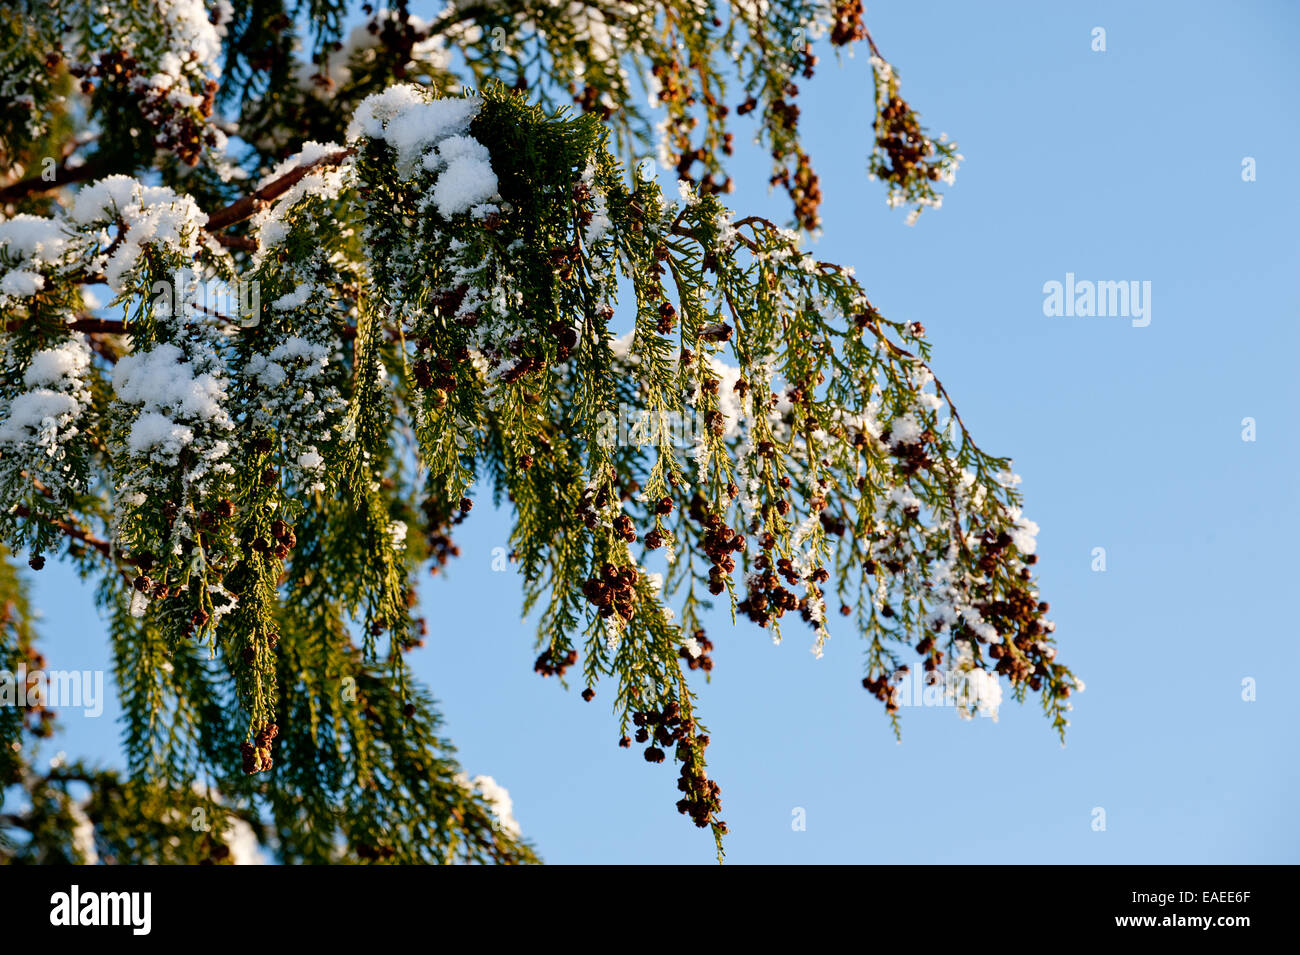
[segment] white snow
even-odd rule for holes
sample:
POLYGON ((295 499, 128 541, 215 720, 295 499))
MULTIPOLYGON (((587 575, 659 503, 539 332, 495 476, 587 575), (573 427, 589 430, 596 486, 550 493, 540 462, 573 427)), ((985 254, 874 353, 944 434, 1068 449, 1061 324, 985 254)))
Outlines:
POLYGON ((59 257, 68 242, 68 236, 60 222, 54 219, 26 214, 19 214, 10 219, 0 222, 0 248, 10 259, 51 261, 59 257))
POLYGON ((291 292, 284 294, 271 303, 273 309, 286 310, 300 307, 308 303, 319 290, 314 283, 304 283, 291 292))
POLYGON ((918 439, 923 432, 923 428, 912 413, 909 412, 894 419, 890 424, 891 444, 895 447, 912 444, 918 439))
POLYGON ((513 814, 513 803, 507 789, 495 781, 494 777, 483 775, 476 776, 471 782, 462 772, 457 778, 463 787, 472 792, 476 790, 487 801, 493 812, 497 824, 501 830, 517 838, 521 831, 518 823, 513 814))
MULTIPOLYGON (((497 196, 498 180, 491 166, 490 155, 486 147, 468 136, 459 135, 447 138, 438 145, 436 154, 444 166, 437 179, 433 192, 433 202, 444 219, 468 210, 497 196)), ((432 154, 423 163, 428 168, 432 154)))
POLYGON ((81 338, 72 338, 60 345, 35 353, 24 370, 23 383, 28 390, 16 395, 6 403, 0 403, 0 443, 6 446, 0 472, 8 473, 26 469, 34 476, 39 475, 55 492, 62 491, 65 469, 66 443, 81 432, 77 422, 92 401, 85 379, 91 360, 90 350, 81 338))
POLYGON ((0 281, 0 294, 12 297, 30 297, 45 287, 45 279, 40 273, 24 270, 15 270, 6 274, 0 281))
POLYGON ((151 244, 164 246, 182 254, 191 254, 197 250, 200 233, 208 218, 190 196, 178 194, 168 187, 146 186, 135 179, 124 175, 114 175, 82 188, 78 193, 68 217, 73 224, 83 226, 116 224, 124 231, 118 238, 116 248, 104 264, 105 281, 116 292, 122 292, 126 279, 138 265, 143 246, 151 244))
POLYGON ((1035 551, 1037 546, 1036 537, 1040 529, 1037 523, 1022 517, 1019 509, 1013 507, 1011 511, 1015 524, 1009 532, 1013 543, 1022 556, 1032 555, 1035 551))
POLYGON ((471 122, 483 105, 480 97, 427 98, 422 90, 408 84, 399 84, 366 98, 358 107, 348 128, 349 142, 363 137, 386 142, 395 149, 397 171, 408 179, 423 171, 437 174, 428 200, 443 218, 472 210, 478 215, 486 214, 491 209, 489 201, 497 197, 498 183, 487 148, 467 134, 471 122))
MULTIPOLYGON (((290 213, 304 198, 310 197, 327 201, 336 198, 352 177, 351 163, 343 162, 338 164, 317 166, 304 176, 271 205, 253 216, 252 224, 260 246, 254 261, 260 261, 266 251, 283 243, 291 230, 290 213)), ((297 154, 283 161, 261 181, 264 185, 301 166, 309 165, 326 156, 343 151, 343 147, 332 143, 307 142, 297 154)), ((287 304, 279 307, 286 308, 294 306, 287 304)))
POLYGON ((169 480, 183 450, 189 448, 197 455, 197 463, 182 477, 187 484, 201 484, 212 472, 231 473, 233 467, 223 460, 231 449, 226 437, 233 424, 225 410, 226 386, 216 355, 193 343, 199 356, 188 361, 179 346, 164 341, 152 349, 122 357, 114 369, 113 384, 118 400, 138 410, 127 433, 127 448, 131 455, 148 460, 152 467, 146 481, 169 480), (196 371, 198 361, 211 370, 196 371))
POLYGON ((945 695, 954 700, 960 717, 969 720, 976 714, 990 716, 996 721, 1002 698, 1002 688, 996 674, 982 669, 975 664, 972 647, 969 641, 962 640, 957 642, 956 651, 949 667, 944 673, 944 685, 945 695))
POLYGON ((259 181, 258 187, 262 188, 292 171, 299 166, 308 165, 334 153, 338 152, 343 148, 336 144, 310 141, 304 143, 298 153, 285 159, 277 165, 259 181))
POLYGON ((215 420, 225 415, 221 402, 224 397, 224 384, 211 374, 195 375, 192 365, 184 360, 180 348, 171 343, 163 343, 148 351, 126 356, 119 360, 114 370, 113 381, 115 391, 122 400, 154 409, 168 409, 192 418, 215 420))
POLYGON ((163 58, 163 66, 172 68, 168 71, 179 76, 182 61, 193 59, 215 75, 220 75, 221 47, 221 32, 210 20, 207 8, 203 0, 155 0, 168 28, 170 44, 173 53, 163 58))
POLYGON ((69 423, 79 409, 79 404, 74 397, 42 388, 18 395, 10 403, 7 416, 0 424, 0 443, 15 444, 27 441, 43 432, 51 431, 61 424, 69 423))
POLYGON ((363 136, 386 141, 397 150, 400 166, 412 167, 429 146, 447 137, 465 133, 482 105, 480 97, 460 97, 429 100, 420 88, 410 84, 396 84, 379 93, 370 95, 359 104, 346 133, 349 141, 363 136))
POLYGON ((78 381, 90 365, 91 356, 88 348, 80 338, 68 340, 64 345, 38 352, 33 355, 24 374, 24 383, 30 387, 54 387, 78 381))
POLYGON ((172 458, 177 457, 182 449, 193 442, 194 434, 193 429, 178 423, 157 411, 149 411, 141 414, 133 423, 129 433, 128 445, 133 453, 144 455, 160 449, 164 455, 172 458))

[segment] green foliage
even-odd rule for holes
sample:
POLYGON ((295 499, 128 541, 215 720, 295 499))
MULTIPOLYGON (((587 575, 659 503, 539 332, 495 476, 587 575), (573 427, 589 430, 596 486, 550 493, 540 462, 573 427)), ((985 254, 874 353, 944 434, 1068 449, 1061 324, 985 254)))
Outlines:
MULTIPOLYGON (((715 604, 781 639, 799 617, 819 653, 837 617, 865 638, 864 683, 897 726, 897 690, 911 650, 974 710, 1003 675, 1019 699, 1034 691, 1062 734, 1075 681, 1056 653, 1032 572, 1034 540, 1007 460, 980 450, 932 370, 923 328, 880 315, 849 269, 818 261, 801 248, 802 233, 723 207, 733 112, 722 101, 735 84, 794 206, 794 225, 814 230, 821 193, 798 136, 795 79, 814 73, 807 40, 826 28, 837 47, 866 39, 877 84, 875 172, 896 204, 935 205, 960 156, 924 132, 861 23, 861 5, 716 6, 506 3, 449 7, 427 24, 398 5, 346 40, 342 5, 313 1, 299 20, 273 0, 236 0, 217 26, 192 20, 188 0, 156 0, 109 11, 77 3, 31 13, 32 30, 6 19, 0 60, 31 73, 32 90, 81 84, 76 116, 94 143, 61 181, 96 180, 62 201, 31 176, 0 187, 9 218, 1 222, 0 534, 39 563, 58 551, 97 585, 123 705, 124 771, 57 766, 38 774, 33 741, 52 731, 44 713, 0 708, 7 810, 0 818, 0 856, 16 860, 229 861, 259 842, 287 862, 535 862, 493 780, 462 774, 430 694, 411 677, 406 656, 423 642, 415 575, 444 563, 483 483, 509 511, 526 612, 538 612, 536 672, 562 679, 575 667, 588 694, 611 691, 622 745, 680 769, 678 809, 722 845, 726 827, 693 685, 712 668, 703 612, 715 604), (679 178, 674 197, 637 161, 652 147, 679 178), (664 120, 633 106, 632 77, 648 77, 664 120), (87 289, 107 285, 117 319, 88 314, 87 289), (314 56, 310 65, 292 59, 299 26, 314 56), (72 47, 48 56, 58 22, 72 47), (240 141, 228 152, 221 111, 240 141)), ((42 137, 71 123, 71 99, 33 98, 42 122, 0 130, 4 155, 30 167, 61 145, 42 137)), ((20 580, 4 564, 0 666, 37 660, 20 580)))

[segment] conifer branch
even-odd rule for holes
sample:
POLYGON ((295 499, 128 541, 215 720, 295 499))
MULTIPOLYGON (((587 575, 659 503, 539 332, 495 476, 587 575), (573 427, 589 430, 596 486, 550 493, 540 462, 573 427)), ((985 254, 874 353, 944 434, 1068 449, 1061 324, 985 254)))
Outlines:
MULTIPOLYGON (((815 260, 800 243, 819 223, 820 186, 799 134, 797 97, 817 58, 791 46, 817 15, 807 4, 734 5, 716 20, 674 0, 656 14, 602 2, 562 9, 471 4, 422 23, 401 5, 374 13, 339 57, 340 8, 315 10, 316 82, 300 86, 292 50, 261 45, 290 22, 279 0, 178 25, 149 4, 102 8, 75 0, 54 10, 31 6, 31 27, 0 38, 0 58, 23 84, 26 122, 0 127, 0 154, 31 170, 67 128, 93 124, 124 177, 91 161, 0 188, 0 202, 22 202, 81 181, 72 202, 0 222, 0 546, 29 553, 34 569, 61 547, 98 584, 124 714, 124 771, 32 773, 23 740, 54 731, 45 711, 0 712, 0 785, 18 787, 32 814, 0 816, 0 856, 152 862, 229 861, 246 834, 285 862, 536 862, 502 786, 461 769, 432 699, 407 663, 424 638, 417 577, 448 562, 476 499, 490 495, 509 517, 509 552, 537 630, 521 661, 612 706, 611 741, 675 772, 677 809, 722 851, 727 828, 699 686, 713 671, 711 627, 729 618, 782 639, 806 624, 814 653, 841 629, 861 636, 866 688, 898 730, 900 680, 913 661, 942 678, 964 716, 1034 693, 1061 735, 1078 682, 1056 655, 1054 627, 1033 575, 1036 542, 1008 461, 977 446, 933 366, 921 326, 881 315, 849 268, 815 260), (751 113, 797 228, 727 209, 733 117, 751 113), (234 201, 226 129, 245 169, 286 169, 234 201), (653 150, 679 179, 669 194, 629 160, 653 150), (176 806, 191 804, 217 821, 204 833, 177 823, 176 806), (87 285, 107 285, 116 315, 98 318, 87 285), (89 799, 73 801, 65 782, 84 772, 89 799), (653 110, 628 85, 648 73, 653 110)), ((860 3, 833 3, 831 44, 867 43, 875 87, 871 167, 895 205, 936 206, 961 156, 924 131, 863 23, 860 3)), ((17 574, 0 564, 0 670, 38 660, 17 574)))

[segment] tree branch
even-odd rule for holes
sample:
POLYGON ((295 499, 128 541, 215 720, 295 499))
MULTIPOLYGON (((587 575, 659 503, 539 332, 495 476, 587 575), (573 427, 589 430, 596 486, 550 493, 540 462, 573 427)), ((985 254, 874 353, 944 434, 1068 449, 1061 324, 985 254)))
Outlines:
MULTIPOLYGON (((122 320, 101 319, 89 316, 84 316, 66 324, 69 329, 90 334, 125 334, 129 331, 122 320)), ((9 332, 18 330, 27 323, 22 320, 16 319, 8 322, 4 325, 4 331, 9 332)))
POLYGON ((228 248, 251 252, 258 250, 258 243, 255 239, 245 236, 230 236, 218 233, 214 237, 215 241, 228 248))
POLYGON ((99 177, 110 170, 110 165, 101 159, 95 158, 84 162, 77 166, 69 167, 67 158, 55 168, 53 177, 37 176, 15 182, 0 189, 0 204, 14 203, 29 197, 54 191, 69 184, 99 177))
POLYGON ((92 334, 125 334, 129 333, 125 326, 125 322, 120 320, 102 319, 91 317, 84 317, 71 322, 68 327, 77 331, 92 334))
MULTIPOLYGON (((66 520, 51 518, 50 523, 61 530, 64 534, 98 551, 107 558, 112 558, 112 545, 107 541, 92 535, 66 520)), ((30 510, 24 506, 18 505, 12 512, 15 516, 27 518, 34 516, 30 510)))
POLYGON ((250 194, 243 197, 226 207, 210 214, 206 227, 208 231, 216 231, 250 218, 264 205, 284 194, 310 172, 320 167, 338 164, 355 153, 354 148, 346 148, 334 153, 323 156, 312 162, 299 166, 250 194))

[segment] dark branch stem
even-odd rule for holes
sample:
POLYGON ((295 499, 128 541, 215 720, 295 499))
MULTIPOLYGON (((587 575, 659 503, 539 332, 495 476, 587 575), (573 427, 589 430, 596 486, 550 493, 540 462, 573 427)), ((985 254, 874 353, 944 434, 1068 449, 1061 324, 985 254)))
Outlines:
MULTIPOLYGON (((129 332, 122 320, 101 319, 88 316, 84 316, 66 324, 69 329, 90 334, 124 334, 129 332)), ((4 331, 9 332, 16 331, 27 323, 22 320, 11 320, 5 324, 4 331)))
POLYGON ((243 236, 230 236, 222 234, 217 234, 214 238, 220 244, 228 248, 244 251, 256 251, 258 248, 258 243, 254 238, 243 236))
POLYGON ((111 168, 109 164, 100 159, 92 159, 70 168, 67 159, 57 166, 52 177, 38 176, 18 181, 0 189, 0 204, 13 203, 29 197, 51 192, 69 184, 99 177, 109 172, 111 168))
POLYGON ((262 207, 285 193, 314 169, 339 163, 353 155, 356 150, 348 148, 321 157, 314 161, 300 166, 229 205, 210 214, 206 227, 208 231, 217 231, 251 217, 262 207))
MULTIPOLYGON (((61 530, 64 534, 98 551, 106 557, 112 558, 112 545, 107 541, 92 535, 64 519, 50 519, 50 523, 61 530)), ((20 517, 33 517, 31 510, 19 504, 12 513, 20 517)))

